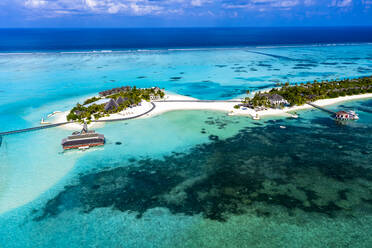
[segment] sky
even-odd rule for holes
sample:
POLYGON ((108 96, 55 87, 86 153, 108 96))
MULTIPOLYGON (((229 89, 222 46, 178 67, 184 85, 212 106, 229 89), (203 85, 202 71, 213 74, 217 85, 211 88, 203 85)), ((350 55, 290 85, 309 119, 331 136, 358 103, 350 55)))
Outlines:
POLYGON ((372 0, 0 0, 0 28, 23 27, 49 27, 57 28, 80 27, 208 27, 271 26, 327 26, 372 25, 372 0))

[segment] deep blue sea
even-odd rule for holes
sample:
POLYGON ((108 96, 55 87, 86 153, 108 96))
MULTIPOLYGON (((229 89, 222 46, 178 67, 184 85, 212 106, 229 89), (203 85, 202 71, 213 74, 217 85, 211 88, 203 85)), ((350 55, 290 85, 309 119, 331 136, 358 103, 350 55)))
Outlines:
POLYGON ((162 28, 102 29, 0 29, 0 51, 4 52, 47 51, 72 51, 105 50, 172 48, 228 47, 255 46, 280 45, 330 44, 351 43, 361 43, 372 42, 372 27, 279 27, 271 28, 162 28))
MULTIPOLYGON (((61 140, 75 131, 62 127, 0 137, 0 248, 54 247, 59 248, 98 247, 153 248, 184 247, 314 248, 337 247, 370 248, 372 240, 372 99, 363 99, 326 106, 332 110, 354 110, 359 114, 360 120, 338 124, 327 113, 316 109, 298 111, 299 118, 267 117, 257 121, 245 116, 230 116, 223 112, 202 110, 169 112, 148 118, 99 125, 94 128, 106 137, 106 146, 86 151, 62 151, 61 140)), ((63 114, 48 118, 53 111, 67 111, 80 102, 102 90, 125 85, 143 87, 160 86, 171 92, 202 99, 229 99, 245 96, 246 90, 256 91, 270 88, 281 82, 292 83, 370 76, 372 72, 372 28, 364 27, 308 28, 287 28, 119 29, 0 29, 0 132, 40 125, 41 117, 48 121, 63 114)))

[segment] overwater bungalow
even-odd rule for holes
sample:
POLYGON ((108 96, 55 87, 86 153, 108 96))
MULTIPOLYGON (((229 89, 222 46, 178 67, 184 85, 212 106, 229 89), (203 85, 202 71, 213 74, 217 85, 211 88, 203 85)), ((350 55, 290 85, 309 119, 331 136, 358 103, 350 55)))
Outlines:
POLYGON ((101 97, 111 95, 117 93, 130 91, 131 89, 131 87, 129 86, 124 86, 116 88, 115 88, 100 92, 99 93, 99 94, 101 97))
POLYGON ((335 118, 338 120, 355 120, 359 119, 358 115, 353 111, 347 111, 349 112, 343 111, 339 111, 335 114, 335 118))
POLYGON ((105 138, 103 134, 99 134, 94 131, 95 130, 88 131, 88 128, 86 123, 84 123, 83 129, 79 132, 75 132, 70 136, 62 140, 62 145, 63 149, 67 150, 70 149, 83 149, 95 146, 100 146, 104 145, 105 141, 105 138))

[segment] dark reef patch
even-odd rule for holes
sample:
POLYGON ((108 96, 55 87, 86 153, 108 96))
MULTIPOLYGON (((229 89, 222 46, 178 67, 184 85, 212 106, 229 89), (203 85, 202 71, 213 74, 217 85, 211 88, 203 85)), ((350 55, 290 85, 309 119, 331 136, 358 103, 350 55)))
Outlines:
POLYGON ((171 77, 170 80, 171 81, 177 81, 183 78, 181 77, 177 77, 179 76, 175 77, 171 77))
POLYGON ((260 63, 257 64, 257 66, 262 67, 272 67, 272 65, 270 64, 268 64, 260 62, 260 63))
MULTIPOLYGON (((48 201, 44 208, 32 214, 35 221, 57 216, 64 211, 74 209, 83 213, 88 213, 96 208, 108 207, 121 211, 135 211, 139 218, 149 209, 156 207, 166 207, 173 213, 181 213, 187 215, 201 214, 206 218, 225 222, 231 215, 238 215, 249 211, 261 216, 269 216, 276 213, 269 208, 280 206, 291 214, 298 210, 320 214, 330 217, 352 217, 355 211, 372 212, 372 152, 361 156, 361 151, 371 151, 372 130, 367 127, 338 126, 331 118, 320 118, 314 121, 322 126, 318 128, 290 126, 286 129, 278 130, 277 121, 267 121, 267 125, 258 127, 247 127, 234 136, 225 140, 214 138, 212 142, 196 146, 187 153, 173 153, 160 159, 148 159, 122 161, 123 166, 80 175, 76 184, 68 186, 54 198, 48 201)), ((99 161, 96 168, 110 167, 110 162, 99 161)), ((224 123, 224 119, 209 117, 207 121, 224 123)))
POLYGON ((364 67, 358 67, 358 69, 357 69, 359 73, 367 73, 372 72, 372 69, 364 67))
POLYGON ((319 64, 326 65, 338 65, 338 62, 323 62, 319 64))
POLYGON ((294 66, 305 67, 313 67, 317 66, 317 64, 307 63, 299 63, 294 66))

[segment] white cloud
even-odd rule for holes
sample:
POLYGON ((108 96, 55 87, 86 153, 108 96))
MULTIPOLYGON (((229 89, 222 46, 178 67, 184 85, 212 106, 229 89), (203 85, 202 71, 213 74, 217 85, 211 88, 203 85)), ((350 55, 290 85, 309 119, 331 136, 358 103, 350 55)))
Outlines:
POLYGON ((305 0, 304 3, 305 6, 311 6, 316 4, 315 0, 305 0))
POLYGON ((336 7, 348 7, 352 5, 353 1, 351 0, 333 0, 331 4, 331 6, 336 7))
MULTIPOLYGON (((132 15, 137 15, 158 14, 166 9, 161 5, 170 1, 159 2, 148 0, 24 0, 24 6, 28 8, 36 9, 41 10, 45 10, 45 14, 50 16, 52 13, 61 15, 65 14, 78 13, 111 14, 118 14, 120 13, 132 15)), ((176 1, 178 2, 184 0, 171 0, 170 2, 176 1)))
POLYGON ((36 8, 41 7, 47 4, 47 1, 43 0, 26 0, 24 4, 25 4, 26 7, 36 8))
POLYGON ((248 3, 241 3, 237 4, 231 3, 227 4, 223 4, 223 7, 233 9, 233 8, 248 9, 252 9, 257 10, 261 12, 271 9, 275 8, 280 9, 288 9, 296 6, 299 4, 299 0, 250 0, 246 2, 248 3))
POLYGON ((190 5, 193 6, 199 7, 207 3, 211 3, 213 1, 209 0, 191 0, 190 5))
POLYGON ((272 4, 273 7, 285 7, 283 8, 293 7, 299 4, 300 3, 296 0, 287 0, 283 1, 278 1, 272 4))
POLYGON ((192 0, 191 3, 192 6, 202 6, 203 3, 202 0, 192 0))

